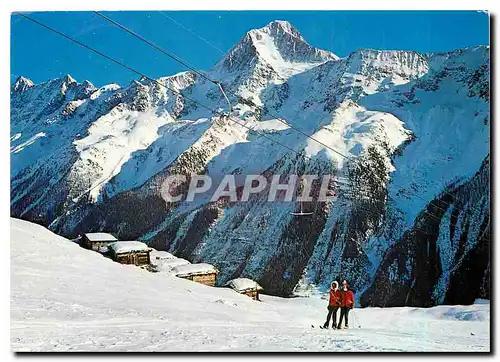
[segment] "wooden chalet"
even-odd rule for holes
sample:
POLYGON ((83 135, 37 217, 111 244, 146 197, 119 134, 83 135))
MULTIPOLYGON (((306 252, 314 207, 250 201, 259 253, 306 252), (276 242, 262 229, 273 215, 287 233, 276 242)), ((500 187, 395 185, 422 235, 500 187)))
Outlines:
POLYGON ((102 232, 98 232, 96 233, 86 233, 82 235, 80 244, 85 248, 96 251, 102 252, 106 252, 108 249, 108 245, 112 243, 117 241, 117 238, 111 234, 102 232))
POLYGON ((256 300, 259 300, 259 292, 264 289, 256 282, 248 278, 237 278, 229 281, 226 285, 228 286, 240 294, 244 294, 256 300))
POLYGON ((168 252, 164 251, 159 251, 153 248, 151 248, 151 259, 160 261, 167 260, 176 259, 176 256, 168 252))
POLYGON ((139 266, 150 265, 150 252, 151 250, 145 243, 137 241, 117 241, 108 245, 111 256, 113 260, 122 264, 131 264, 139 266))
POLYGON ((203 263, 197 264, 186 264, 177 266, 172 269, 172 272, 175 276, 210 286, 215 286, 216 277, 219 272, 215 267, 209 264, 203 263))
POLYGON ((174 268, 178 266, 183 265, 191 264, 190 262, 184 259, 175 257, 171 258, 162 259, 158 259, 158 255, 151 254, 151 259, 152 271, 157 272, 166 272, 171 273, 174 268))

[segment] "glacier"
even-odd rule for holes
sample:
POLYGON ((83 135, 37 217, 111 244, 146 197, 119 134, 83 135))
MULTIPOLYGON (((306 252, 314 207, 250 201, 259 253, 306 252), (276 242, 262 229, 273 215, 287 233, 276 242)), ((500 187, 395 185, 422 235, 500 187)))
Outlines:
POLYGON ((407 351, 416 352, 491 352, 490 307, 488 301, 478 300, 471 306, 438 306, 431 308, 398 307, 394 308, 357 308, 350 312, 350 329, 333 331, 310 327, 325 322, 327 300, 318 295, 313 297, 283 298, 262 294, 260 303, 227 287, 215 288, 172 276, 167 272, 151 273, 131 265, 118 264, 98 253, 80 248, 77 244, 61 237, 40 226, 21 220, 10 218, 11 249, 10 345, 13 352, 185 352, 201 351, 276 352, 320 351, 397 352, 407 351))

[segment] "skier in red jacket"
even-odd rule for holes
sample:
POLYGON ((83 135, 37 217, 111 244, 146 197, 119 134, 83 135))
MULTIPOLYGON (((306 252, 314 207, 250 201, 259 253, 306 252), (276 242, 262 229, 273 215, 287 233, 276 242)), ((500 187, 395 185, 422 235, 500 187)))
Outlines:
POLYGON ((327 308, 328 312, 327 318, 323 328, 328 328, 329 322, 333 314, 333 321, 332 328, 336 330, 337 323, 336 325, 336 320, 337 312, 341 305, 341 291, 339 290, 339 286, 337 281, 332 281, 329 293, 329 304, 327 308))
POLYGON ((344 315, 345 317, 345 329, 349 328, 348 327, 348 316, 349 312, 354 306, 354 295, 352 291, 348 289, 348 284, 345 279, 342 283, 342 289, 340 290, 341 298, 341 310, 339 324, 337 325, 337 329, 341 329, 341 326, 344 315))

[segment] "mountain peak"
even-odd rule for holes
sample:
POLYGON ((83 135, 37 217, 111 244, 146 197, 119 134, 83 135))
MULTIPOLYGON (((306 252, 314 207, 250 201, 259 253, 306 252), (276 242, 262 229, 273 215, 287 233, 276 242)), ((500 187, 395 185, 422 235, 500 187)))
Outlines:
POLYGON ((339 59, 336 55, 330 52, 313 47, 303 38, 299 31, 292 26, 288 21, 280 20, 275 20, 261 28, 248 31, 244 37, 230 50, 228 55, 221 61, 225 68, 231 72, 248 68, 248 66, 257 63, 264 63, 276 70, 290 68, 293 64, 314 65, 328 61, 339 59))
POLYGON ((304 41, 304 39, 300 33, 290 22, 282 20, 274 20, 265 26, 257 30, 268 33, 271 35, 276 35, 280 33, 287 33, 304 41))
POLYGON ((16 80, 16 82, 12 85, 11 90, 15 92, 21 92, 25 91, 25 90, 33 87, 34 85, 33 81, 29 79, 22 76, 19 76, 16 80))
POLYGON ((67 74, 65 76, 61 78, 64 83, 69 84, 73 83, 77 83, 77 82, 71 75, 67 74))

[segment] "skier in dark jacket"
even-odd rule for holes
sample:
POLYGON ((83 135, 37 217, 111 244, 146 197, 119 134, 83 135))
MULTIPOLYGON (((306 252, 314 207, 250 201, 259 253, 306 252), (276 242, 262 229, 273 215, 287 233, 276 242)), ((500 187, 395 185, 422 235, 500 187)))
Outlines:
POLYGON ((345 279, 342 283, 342 287, 340 291, 341 295, 341 310, 339 324, 337 325, 337 329, 341 329, 342 321, 345 316, 345 329, 349 328, 348 327, 348 316, 349 312, 354 306, 354 295, 352 291, 348 289, 348 284, 345 279))
POLYGON ((328 328, 329 323, 332 316, 333 318, 332 328, 336 330, 336 320, 337 312, 341 305, 341 291, 339 290, 339 286, 337 281, 332 281, 329 293, 329 304, 327 308, 328 310, 327 318, 323 328, 328 328))

